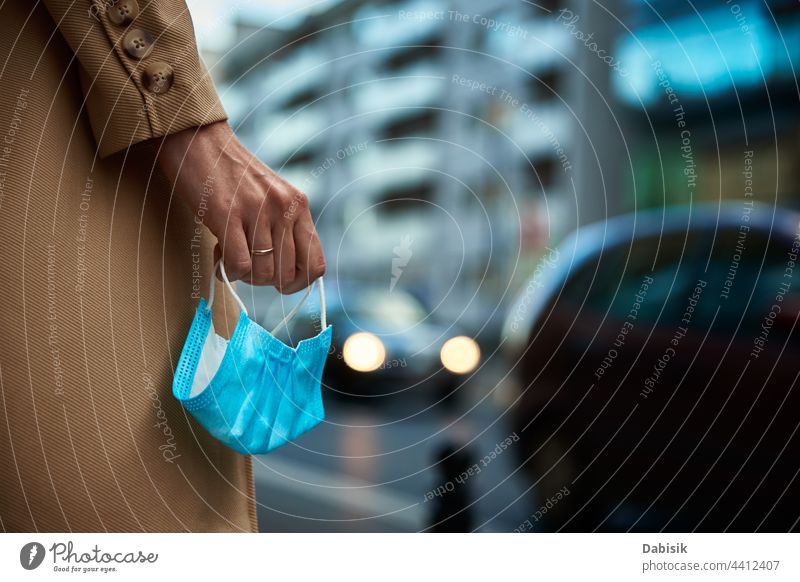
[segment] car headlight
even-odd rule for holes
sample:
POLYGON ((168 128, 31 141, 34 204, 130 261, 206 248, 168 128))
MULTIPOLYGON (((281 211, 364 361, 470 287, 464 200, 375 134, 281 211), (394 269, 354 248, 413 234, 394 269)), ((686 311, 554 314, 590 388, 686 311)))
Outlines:
POLYGON ((365 332, 360 332, 352 335, 347 338, 343 346, 343 358, 346 364, 354 370, 361 372, 370 372, 376 370, 384 363, 386 355, 384 344, 376 335, 365 332))
POLYGON ((466 336, 457 336, 446 341, 442 347, 440 353, 440 358, 443 365, 447 370, 457 374, 466 374, 474 370, 478 365, 480 361, 480 348, 475 340, 466 336))

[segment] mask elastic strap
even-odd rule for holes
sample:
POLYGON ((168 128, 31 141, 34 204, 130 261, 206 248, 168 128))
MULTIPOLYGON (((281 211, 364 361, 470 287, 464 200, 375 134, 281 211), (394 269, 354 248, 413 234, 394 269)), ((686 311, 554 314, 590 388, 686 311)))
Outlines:
POLYGON ((271 334, 273 335, 283 327, 290 322, 300 309, 310 294, 314 285, 319 284, 318 289, 320 301, 320 316, 321 326, 323 330, 327 327, 326 316, 326 308, 325 299, 323 278, 320 277, 307 287, 303 296, 300 300, 289 312, 281 322, 272 329, 271 334))
POLYGON ((224 265, 220 259, 215 263, 211 278, 209 293, 209 298, 207 304, 208 310, 211 310, 215 296, 216 274, 217 269, 219 269, 223 280, 242 311, 248 316, 248 313, 244 304, 234 289, 227 276, 224 265))
MULTIPOLYGON (((327 327, 326 314, 326 309, 323 278, 321 277, 308 286, 302 298, 289 312, 286 316, 271 332, 273 335, 289 322, 295 316, 307 299, 314 285, 319 283, 318 289, 319 293, 321 314, 321 325, 323 330, 327 327)), ((222 261, 218 260, 215 264, 211 279, 207 307, 210 312, 215 296, 216 277, 215 275, 217 268, 219 268, 222 278, 227 287, 239 306, 242 312, 248 315, 245 305, 236 292, 228 278, 222 261)))

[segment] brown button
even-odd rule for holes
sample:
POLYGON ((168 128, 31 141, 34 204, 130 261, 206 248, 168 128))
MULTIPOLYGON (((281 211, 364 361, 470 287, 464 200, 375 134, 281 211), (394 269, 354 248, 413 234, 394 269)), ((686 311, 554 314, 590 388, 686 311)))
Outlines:
POLYGON ((174 79, 174 73, 172 67, 168 64, 164 62, 154 62, 147 65, 143 71, 142 80, 145 87, 148 91, 157 94, 166 93, 172 86, 174 79))
POLYGON ((154 41, 152 34, 142 29, 135 28, 127 32, 123 38, 123 46, 127 54, 133 58, 138 59, 142 59, 149 55, 152 49, 154 41))
POLYGON ((118 0, 118 2, 108 8, 107 13, 109 18, 114 24, 124 26, 130 24, 139 14, 139 6, 136 0, 118 0))

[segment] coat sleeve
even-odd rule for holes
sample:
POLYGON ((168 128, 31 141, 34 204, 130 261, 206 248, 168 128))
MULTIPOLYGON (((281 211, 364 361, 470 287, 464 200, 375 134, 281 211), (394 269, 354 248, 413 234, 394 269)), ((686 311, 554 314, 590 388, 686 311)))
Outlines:
POLYGON ((184 129, 228 119, 213 84, 198 54, 192 22, 185 1, 179 0, 43 0, 57 27, 76 57, 79 65, 84 96, 84 104, 97 145, 100 157, 106 157, 141 141, 174 133, 184 129))

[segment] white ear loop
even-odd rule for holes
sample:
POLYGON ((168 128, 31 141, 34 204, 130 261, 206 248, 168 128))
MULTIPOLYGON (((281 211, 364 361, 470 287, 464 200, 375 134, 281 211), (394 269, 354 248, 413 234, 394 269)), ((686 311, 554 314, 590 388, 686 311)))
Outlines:
POLYGON ((219 269, 223 280, 242 311, 248 316, 248 313, 244 304, 233 287, 228 278, 223 264, 221 260, 219 260, 215 263, 211 278, 208 303, 207 304, 210 311, 215 297, 216 273, 218 267, 219 269))
MULTIPOLYGON (((303 296, 299 302, 294 306, 280 323, 275 326, 271 332, 273 335, 284 326, 290 322, 300 309, 308 297, 315 284, 319 283, 318 292, 319 290, 320 306, 321 312, 320 317, 321 325, 323 330, 327 327, 326 314, 326 309, 323 278, 320 277, 307 287, 303 296)), ((238 295, 228 278, 224 266, 220 258, 215 264, 211 279, 207 307, 210 312, 215 297, 216 275, 217 266, 220 271, 223 280, 242 311, 247 315, 249 315, 243 302, 238 295)))

